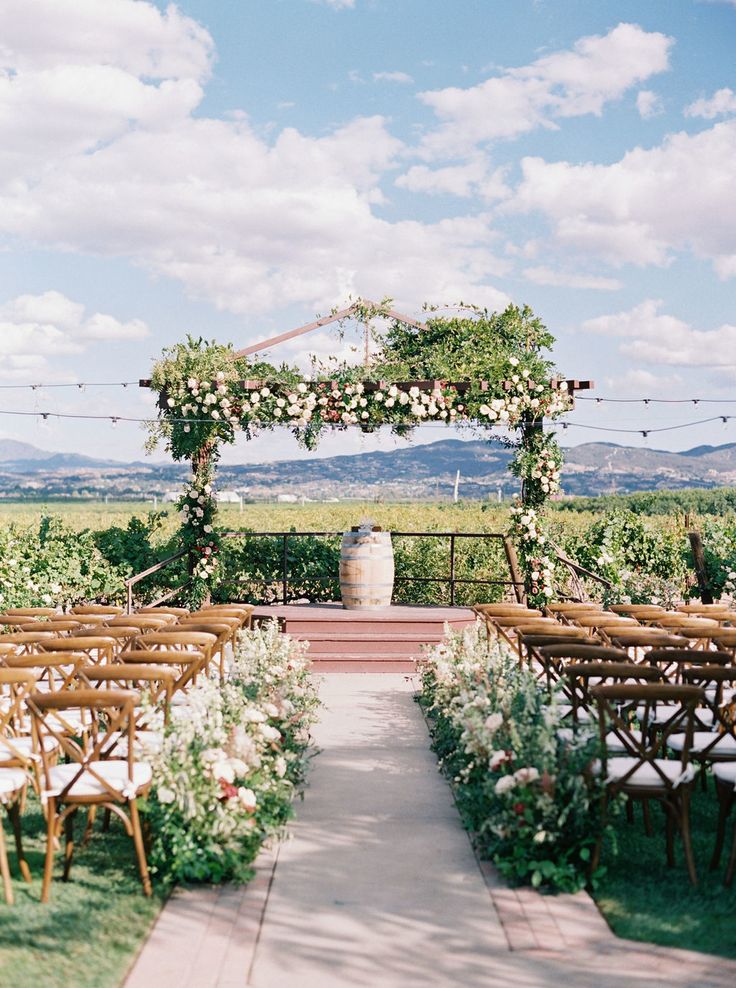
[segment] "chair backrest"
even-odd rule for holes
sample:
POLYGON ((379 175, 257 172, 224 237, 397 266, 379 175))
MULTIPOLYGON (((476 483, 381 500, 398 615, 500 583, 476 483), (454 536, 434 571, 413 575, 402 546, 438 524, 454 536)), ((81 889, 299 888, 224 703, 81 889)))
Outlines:
POLYGON ((706 604, 698 602, 689 604, 679 604, 676 609, 681 612, 690 614, 708 616, 724 615, 732 618, 736 620, 736 610, 734 610, 727 604, 716 603, 706 604))
POLYGON ((53 632, 59 634, 64 634, 78 629, 82 626, 79 620, 61 619, 51 619, 40 622, 36 621, 25 623, 19 626, 19 631, 24 632, 35 632, 39 630, 46 632, 53 632))
POLYGON ((645 628, 623 628, 612 629, 609 634, 612 644, 616 647, 626 648, 647 647, 687 647, 688 642, 687 638, 668 633, 665 629, 645 628))
POLYGON ((691 752, 695 709, 704 699, 704 689, 692 685, 638 684, 621 683, 613 685, 592 686, 588 692, 597 705, 602 752, 604 778, 608 778, 606 737, 613 734, 632 764, 613 782, 614 789, 622 789, 639 769, 650 767, 656 788, 672 790, 689 778, 687 773, 691 752), (680 753, 680 774, 669 776, 660 765, 666 756, 668 740, 673 733, 684 733, 685 740, 680 753), (640 726, 639 731, 633 728, 630 719, 631 710, 636 710, 640 726), (667 716, 660 715, 663 707, 667 716))
POLYGON ((177 676, 172 686, 172 695, 187 688, 204 666, 206 657, 202 651, 187 649, 168 650, 162 649, 149 650, 137 649, 129 652, 122 653, 121 659, 124 664, 143 665, 149 665, 155 668, 170 668, 176 670, 177 676))
POLYGON ((583 613, 589 611, 600 611, 601 605, 595 602, 575 601, 551 601, 545 604, 545 610, 554 614, 562 614, 583 613))
POLYGON ((109 663, 113 661, 117 643, 115 639, 101 635, 83 635, 60 638, 53 638, 42 643, 42 651, 73 651, 85 653, 90 663, 109 663))
POLYGON ((731 750, 725 749, 722 757, 732 762, 736 757, 736 694, 730 693, 730 699, 724 701, 724 689, 727 685, 732 690, 736 685, 736 666, 710 665, 700 665, 683 669, 682 678, 684 683, 706 688, 703 703, 711 712, 713 717, 712 726, 713 740, 699 748, 699 756, 706 758, 719 755, 718 744, 725 736, 733 739, 734 745, 731 750), (709 693, 708 687, 714 691, 709 693))
POLYGON ((167 605, 165 606, 155 606, 138 608, 135 613, 139 615, 144 615, 163 616, 172 615, 179 618, 190 613, 189 609, 185 607, 171 606, 167 605))
POLYGON ((18 632, 0 635, 0 645, 13 645, 17 653, 31 653, 40 651, 44 643, 48 643, 57 639, 56 633, 52 631, 47 632, 41 631, 36 632, 18 632))
POLYGON ((523 622, 515 627, 516 633, 525 638, 531 635, 543 635, 552 637, 556 636, 585 638, 589 637, 586 630, 569 625, 564 625, 549 618, 547 624, 540 621, 530 622, 523 622))
POLYGON ((37 691, 42 688, 40 684, 48 691, 54 691, 74 689, 79 685, 77 675, 79 667, 89 661, 85 653, 70 651, 56 651, 4 656, 0 661, 8 668, 24 670, 34 675, 37 691))
POLYGON ((123 614, 124 610, 123 606, 108 604, 82 604, 71 607, 71 614, 88 615, 109 615, 111 616, 123 614))
POLYGON ((61 614, 58 609, 49 607, 26 607, 14 608, 10 608, 6 608, 4 613, 9 616, 32 617, 50 617, 61 614))
POLYGON ((667 674, 668 678, 675 676, 681 677, 686 667, 697 665, 717 665, 724 666, 730 664, 732 656, 728 653, 721 651, 708 651, 687 648, 663 649, 656 648, 649 651, 646 656, 647 663, 658 667, 667 674))
POLYGON ((142 630, 150 629, 155 630, 172 624, 177 620, 177 616, 172 614, 168 615, 162 614, 147 614, 143 615, 135 614, 117 616, 106 622, 107 627, 125 626, 128 627, 136 627, 142 630))
POLYGON ((135 708, 141 699, 134 690, 92 689, 80 689, 70 693, 32 693, 27 702, 39 739, 47 791, 64 801, 83 774, 88 773, 102 789, 101 794, 82 797, 84 802, 126 801, 137 793, 134 782, 135 708), (74 708, 87 712, 90 718, 91 729, 85 742, 82 746, 59 725, 64 712, 74 708), (70 773, 55 789, 52 774, 52 759, 43 740, 46 736, 54 738, 64 755, 78 770, 70 773), (110 778, 95 769, 94 764, 112 758, 117 761, 124 752, 127 765, 127 778, 121 778, 119 784, 113 784, 110 778))
POLYGON ((27 699, 35 689, 36 677, 31 670, 0 667, 0 763, 17 765, 29 770, 35 754, 19 747, 13 742, 15 738, 25 733, 26 709, 27 699))
POLYGON ((572 706, 572 719, 578 721, 581 708, 589 711, 591 704, 590 689, 592 680, 596 686, 602 682, 613 683, 623 683, 632 682, 637 683, 664 682, 665 678, 661 671, 653 667, 640 665, 627 660, 621 661, 608 661, 574 662, 566 665, 564 670, 567 683, 567 694, 572 706))
MULTIPOLYGON (((145 694, 153 705, 162 711, 165 722, 168 722, 171 698, 178 678, 177 669, 164 665, 120 663, 110 666, 82 666, 78 671, 80 683, 92 687, 111 689, 134 689, 141 696, 145 694)), ((136 707, 136 728, 141 729, 146 728, 147 712, 136 707)))
POLYGON ((628 614, 638 617, 643 617, 665 613, 665 608, 659 605, 616 604, 608 606, 608 610, 616 614, 628 614))
POLYGON ((499 617, 504 617, 513 616, 519 614, 525 614, 531 617, 541 617, 543 612, 538 609, 532 609, 523 604, 517 603, 493 603, 489 604, 476 604, 473 609, 482 616, 499 617))
POLYGON ((540 650, 544 656, 564 661, 585 662, 606 662, 631 663, 628 653, 624 650, 597 644, 585 644, 581 642, 573 642, 569 643, 551 643, 543 646, 540 650))

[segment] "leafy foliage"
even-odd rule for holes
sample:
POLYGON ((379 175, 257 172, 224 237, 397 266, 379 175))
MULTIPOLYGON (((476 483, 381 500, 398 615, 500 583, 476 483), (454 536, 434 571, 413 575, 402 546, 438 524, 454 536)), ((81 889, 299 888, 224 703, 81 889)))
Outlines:
POLYGON ((582 732, 563 742, 558 734, 563 715, 555 697, 541 687, 530 670, 521 666, 505 644, 489 643, 479 623, 473 629, 453 634, 446 643, 430 650, 421 668, 422 682, 421 700, 429 715, 435 750, 455 789, 455 797, 466 825, 474 834, 477 845, 512 883, 572 892, 586 884, 591 850, 601 831, 600 800, 602 782, 589 769, 599 750, 595 732, 582 732))

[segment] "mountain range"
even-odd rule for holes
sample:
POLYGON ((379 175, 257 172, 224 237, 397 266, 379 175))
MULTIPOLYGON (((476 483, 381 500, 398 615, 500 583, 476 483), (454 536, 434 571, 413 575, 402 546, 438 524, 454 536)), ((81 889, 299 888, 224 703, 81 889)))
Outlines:
MULTIPOLYGON (((313 498, 342 497, 424 498, 449 495, 460 471, 459 493, 463 498, 495 497, 499 490, 506 496, 518 488, 518 481, 507 472, 512 453, 499 442, 448 439, 424 445, 408 446, 387 452, 368 452, 321 459, 307 457, 259 464, 221 465, 218 471, 219 488, 232 488, 257 499, 288 495, 313 498)), ((710 488, 736 485, 736 443, 714 446, 700 446, 679 452, 621 446, 613 443, 588 443, 566 449, 562 484, 566 495, 590 495, 688 487, 710 488)), ((0 495, 4 498, 58 496, 150 498, 176 488, 187 473, 186 464, 147 462, 126 463, 70 453, 51 453, 24 442, 0 439, 0 495)))

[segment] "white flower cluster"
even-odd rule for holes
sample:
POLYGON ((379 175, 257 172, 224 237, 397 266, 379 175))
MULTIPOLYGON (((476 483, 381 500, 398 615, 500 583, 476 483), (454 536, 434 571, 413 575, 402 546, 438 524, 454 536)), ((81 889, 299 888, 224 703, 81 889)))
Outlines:
POLYGON ((540 452, 537 461, 532 468, 530 476, 534 480, 538 481, 544 494, 550 497, 560 492, 560 464, 553 450, 543 448, 540 452))
POLYGON ((529 569, 530 591, 534 596, 543 596, 550 599, 554 594, 554 563, 551 557, 542 551, 535 553, 534 548, 542 549, 546 544, 546 537, 540 530, 539 516, 535 510, 518 502, 510 508, 512 519, 512 532, 520 542, 520 547, 529 569))
POLYGON ((200 529, 205 534, 210 534, 213 530, 211 525, 207 522, 208 510, 212 502, 213 492, 211 484, 207 483, 200 485, 193 481, 186 484, 180 502, 180 513, 182 521, 196 529, 200 529))
MULTIPOLYGON (((190 417, 196 419, 209 418, 215 421, 220 420, 234 427, 239 425, 239 415, 235 411, 224 371, 218 371, 213 381, 201 381, 195 377, 191 377, 186 381, 187 399, 180 403, 173 397, 167 397, 167 405, 171 410, 176 409, 183 418, 190 417)), ((190 432, 190 426, 185 423, 184 432, 190 432)))

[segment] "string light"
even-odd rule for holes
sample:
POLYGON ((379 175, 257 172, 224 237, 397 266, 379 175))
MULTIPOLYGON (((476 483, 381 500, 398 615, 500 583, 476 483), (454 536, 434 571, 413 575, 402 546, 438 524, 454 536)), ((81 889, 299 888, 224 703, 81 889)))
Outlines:
MULTIPOLYGON (((202 424, 210 425, 217 424, 213 419, 173 418, 168 417, 164 420, 149 417, 143 418, 120 415, 103 415, 41 411, 32 411, 0 409, 0 415, 30 417, 40 417, 45 420, 50 418, 76 420, 119 422, 150 425, 159 424, 163 421, 173 424, 181 424, 185 425, 202 424)), ((564 429, 577 428, 600 432, 648 435, 655 433, 669 432, 717 422, 725 424, 736 418, 735 415, 719 415, 662 427, 632 428, 610 427, 571 421, 560 421, 559 425, 564 429)), ((447 428, 446 423, 434 422, 422 422, 415 420, 408 420, 403 422, 382 423, 386 425, 395 425, 447 428)), ((285 422, 281 423, 271 422, 250 421, 252 427, 279 426, 293 427, 293 423, 285 422)), ((505 423, 477 423, 486 428, 514 428, 505 423)), ((324 427, 344 429, 346 424, 324 423, 324 427)), ((455 424, 462 426, 468 424, 461 421, 455 424)))
POLYGON ((648 397, 640 398, 619 398, 596 396, 585 396, 575 393, 575 401, 592 401, 598 404, 605 403, 641 403, 648 404, 652 403, 659 404, 692 404, 696 406, 700 403, 709 404, 736 404, 736 399, 721 399, 693 398, 669 399, 648 397))

